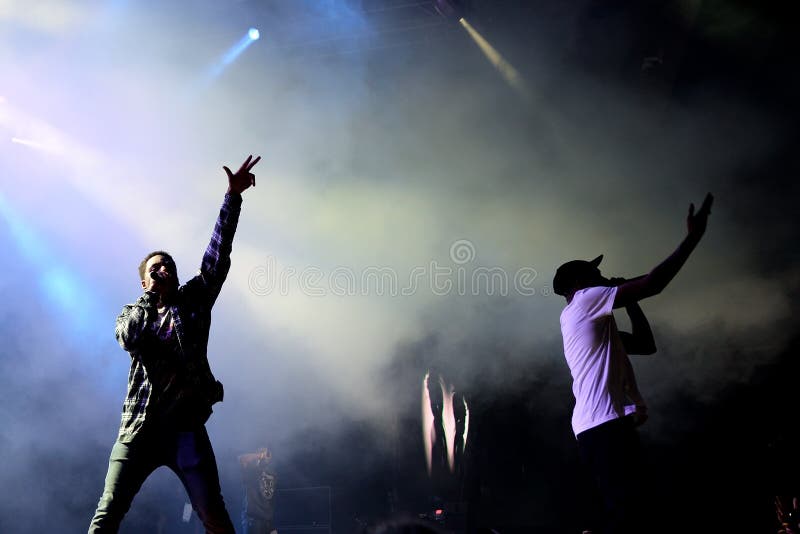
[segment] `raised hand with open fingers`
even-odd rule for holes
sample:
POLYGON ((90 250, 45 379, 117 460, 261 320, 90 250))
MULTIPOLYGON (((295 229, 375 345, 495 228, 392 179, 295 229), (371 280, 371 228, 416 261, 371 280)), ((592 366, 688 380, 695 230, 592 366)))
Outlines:
POLYGON ((233 192, 241 194, 245 190, 251 186, 255 186, 255 176, 251 171, 254 166, 260 161, 261 157, 259 156, 254 159, 251 154, 244 162, 236 173, 233 173, 227 166, 223 166, 228 178, 229 184, 228 192, 233 192))
POLYGON ((689 211, 687 218, 687 226, 688 234, 699 240, 705 232, 708 218, 714 198, 709 192, 705 198, 699 210, 695 212, 694 203, 690 204, 689 211))

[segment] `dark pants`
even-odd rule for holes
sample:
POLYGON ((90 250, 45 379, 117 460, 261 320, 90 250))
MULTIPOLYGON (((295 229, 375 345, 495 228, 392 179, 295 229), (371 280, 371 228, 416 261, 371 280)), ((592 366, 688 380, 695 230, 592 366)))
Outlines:
POLYGON ((146 478, 159 466, 167 466, 177 475, 185 487, 193 507, 208 533, 234 534, 234 529, 222 498, 215 456, 204 426, 197 430, 185 432, 164 432, 138 437, 131 443, 115 442, 111 452, 104 490, 89 528, 89 533, 116 533, 123 518, 146 478))
POLYGON ((274 529, 271 520, 259 519, 244 517, 242 520, 242 528, 243 526, 242 534, 270 534, 274 529))
POLYGON ((583 460, 591 470, 603 497, 606 515, 606 533, 611 534, 629 534, 647 532, 643 517, 643 494, 642 473, 643 465, 640 440, 631 417, 623 417, 605 423, 581 433, 577 437, 579 451, 583 460))

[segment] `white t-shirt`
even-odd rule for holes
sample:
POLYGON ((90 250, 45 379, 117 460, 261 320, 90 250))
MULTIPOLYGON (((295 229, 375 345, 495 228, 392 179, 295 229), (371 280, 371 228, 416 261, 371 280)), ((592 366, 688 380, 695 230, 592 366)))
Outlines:
POLYGON ((575 435, 606 422, 635 412, 637 405, 644 408, 645 404, 636 384, 634 373, 618 332, 613 313, 613 306, 617 287, 591 287, 576 292, 572 300, 563 310, 560 319, 565 355, 573 380, 573 391, 576 401, 572 419, 572 426, 575 435))

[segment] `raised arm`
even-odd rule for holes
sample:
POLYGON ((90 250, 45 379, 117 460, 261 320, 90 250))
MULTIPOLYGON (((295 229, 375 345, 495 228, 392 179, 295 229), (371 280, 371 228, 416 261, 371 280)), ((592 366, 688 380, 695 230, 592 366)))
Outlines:
POLYGON ((261 160, 260 156, 253 159, 251 154, 234 174, 227 166, 223 166, 228 178, 228 188, 208 246, 202 260, 199 277, 206 289, 209 299, 213 303, 220 291, 230 268, 230 258, 233 240, 238 223, 242 202, 242 192, 255 184, 255 177, 251 170, 261 160))
POLYGON ((254 453, 247 453, 243 454, 238 457, 240 465, 243 469, 247 469, 256 466, 261 462, 268 462, 271 458, 271 453, 267 448, 263 448, 254 453))
POLYGON ((713 196, 709 193, 705 198, 700 209, 695 213, 694 204, 690 205, 687 221, 687 235, 674 252, 645 276, 628 281, 618 286, 614 303, 614 308, 620 308, 658 294, 665 288, 680 270, 702 237, 706 229, 707 221, 713 201, 713 196))
POLYGON ((634 303, 625 307, 631 322, 631 332, 619 332, 621 338, 627 354, 649 355, 656 352, 656 347, 652 331, 647 319, 638 303, 634 303))
POLYGON ((238 458, 240 463, 241 468, 249 468, 253 466, 258 462, 260 458, 260 454, 256 453, 248 453, 240 455, 238 458))

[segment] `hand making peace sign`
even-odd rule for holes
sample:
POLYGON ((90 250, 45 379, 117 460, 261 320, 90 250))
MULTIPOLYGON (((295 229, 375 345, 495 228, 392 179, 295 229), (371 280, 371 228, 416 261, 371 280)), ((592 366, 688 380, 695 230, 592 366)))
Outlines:
POLYGON ((233 192, 241 194, 245 190, 251 186, 255 186, 255 175, 249 171, 260 161, 261 157, 259 156, 254 159, 251 154, 244 162, 236 173, 232 173, 230 169, 226 166, 223 166, 229 181, 229 185, 228 192, 233 192))

